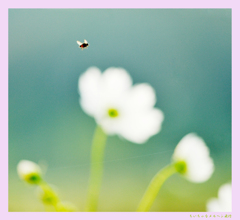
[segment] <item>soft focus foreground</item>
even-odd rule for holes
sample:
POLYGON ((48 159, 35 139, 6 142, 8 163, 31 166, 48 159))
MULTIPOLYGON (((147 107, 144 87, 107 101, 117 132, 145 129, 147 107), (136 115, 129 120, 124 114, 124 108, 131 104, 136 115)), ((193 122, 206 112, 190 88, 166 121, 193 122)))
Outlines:
POLYGON ((149 83, 156 91, 157 102, 155 106, 164 112, 164 119, 161 132, 141 145, 132 143, 114 136, 108 138, 105 155, 104 172, 99 204, 99 211, 134 211, 151 179, 160 169, 169 163, 175 148, 181 138, 191 132, 195 132, 203 138, 210 150, 215 166, 215 171, 211 179, 202 184, 194 184, 177 175, 170 177, 162 187, 150 211, 206 211, 206 202, 213 197, 218 198, 218 190, 221 185, 231 180, 231 10, 9 10, 9 211, 45 211, 44 207, 38 199, 35 187, 24 183, 17 177, 16 166, 20 160, 26 159, 47 165, 46 181, 58 187, 58 191, 61 198, 76 205, 79 211, 83 211, 86 200, 90 163, 90 147, 95 125, 94 119, 87 116, 79 107, 78 82, 79 75, 85 72, 90 66, 97 66, 102 72, 111 66, 125 68, 131 75, 134 83, 149 83), (76 44, 76 40, 86 38, 91 46, 86 50, 80 50, 76 44))
POLYGON ((206 207, 208 212, 231 212, 232 210, 232 187, 231 183, 226 183, 219 188, 218 193, 218 198, 211 198, 207 203, 206 207))

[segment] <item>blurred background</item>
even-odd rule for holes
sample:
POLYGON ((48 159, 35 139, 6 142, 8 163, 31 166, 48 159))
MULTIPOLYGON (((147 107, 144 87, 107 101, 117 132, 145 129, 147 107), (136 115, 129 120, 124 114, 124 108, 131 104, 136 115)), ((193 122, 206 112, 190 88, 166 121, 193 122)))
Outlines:
POLYGON ((99 211, 135 211, 141 198, 153 176, 164 166, 170 163, 173 151, 182 137, 191 132, 195 132, 204 139, 214 160, 216 168, 212 178, 205 183, 197 184, 189 182, 176 174, 165 182, 151 210, 172 212, 189 211, 204 211, 207 200, 212 197, 217 197, 218 188, 225 183, 231 181, 231 9, 65 9, 9 9, 9 212, 32 211, 45 211, 44 207, 35 194, 36 187, 27 185, 18 178, 16 167, 20 160, 25 159, 48 165, 44 180, 57 187, 62 200, 74 203, 80 212, 84 210, 90 167, 90 148, 93 134, 96 125, 94 119, 85 114, 79 104, 79 97, 77 85, 79 76, 89 67, 96 66, 103 71, 109 67, 123 67, 129 72, 135 83, 149 82, 155 89, 157 96, 156 106, 164 112, 165 118, 161 132, 150 138, 146 144, 134 144, 115 136, 108 137, 105 155, 104 172, 99 207, 99 211), (76 40, 83 42, 85 38, 91 46, 84 50, 79 49, 76 40))

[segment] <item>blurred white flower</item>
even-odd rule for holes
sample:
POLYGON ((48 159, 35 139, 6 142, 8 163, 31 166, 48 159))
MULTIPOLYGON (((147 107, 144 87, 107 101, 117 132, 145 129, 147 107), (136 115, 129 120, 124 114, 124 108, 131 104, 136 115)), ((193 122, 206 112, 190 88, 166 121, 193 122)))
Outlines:
POLYGON ((40 167, 35 163, 31 161, 26 160, 22 160, 18 163, 17 167, 17 171, 20 178, 25 181, 32 184, 38 184, 41 180, 41 172, 42 174, 40 167))
POLYGON ((209 155, 209 150, 204 141, 204 140, 195 134, 191 133, 182 138, 175 149, 172 159, 178 172, 185 176, 189 181, 196 182, 203 182, 208 180, 211 176, 214 170, 214 164, 212 159, 209 155))
POLYGON ((219 189, 218 194, 218 198, 211 198, 207 203, 207 212, 231 212, 232 210, 232 187, 230 183, 229 183, 222 185, 219 189))
POLYGON ((108 68, 102 75, 100 70, 95 67, 90 67, 79 79, 79 83, 80 103, 84 111, 91 116, 95 118, 96 123, 100 125, 107 135, 112 135, 116 134, 123 137, 128 140, 137 143, 145 143, 151 136, 156 134, 160 131, 164 116, 161 110, 154 108, 156 101, 155 91, 149 84, 144 83, 132 86, 132 80, 128 73, 123 68, 108 68))

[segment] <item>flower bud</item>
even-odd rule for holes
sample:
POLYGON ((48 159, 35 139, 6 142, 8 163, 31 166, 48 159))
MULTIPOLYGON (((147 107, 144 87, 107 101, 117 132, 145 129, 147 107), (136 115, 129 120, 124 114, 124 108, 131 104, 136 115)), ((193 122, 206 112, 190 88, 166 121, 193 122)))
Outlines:
POLYGON ((175 150, 172 158, 176 171, 184 176, 190 181, 198 183, 207 181, 212 175, 214 171, 214 164, 212 159, 210 156, 209 149, 202 138, 193 133, 191 133, 182 138, 182 139, 178 144, 175 150))
POLYGON ((61 200, 59 200, 56 188, 54 185, 51 185, 51 186, 47 184, 41 184, 37 189, 37 195, 42 202, 47 205, 55 205, 61 200))
POLYGON ((38 184, 42 180, 41 173, 41 168, 35 163, 31 161, 26 160, 22 160, 18 163, 17 167, 17 171, 20 178, 25 181, 31 184, 38 184))

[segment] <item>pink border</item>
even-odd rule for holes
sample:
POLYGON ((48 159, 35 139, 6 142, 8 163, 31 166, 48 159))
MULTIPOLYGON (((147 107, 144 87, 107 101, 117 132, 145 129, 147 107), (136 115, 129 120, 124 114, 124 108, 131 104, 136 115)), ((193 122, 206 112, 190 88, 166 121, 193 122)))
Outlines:
MULTIPOLYGON (((1 180, 0 215, 2 220, 11 220, 22 219, 26 220, 55 219, 61 220, 72 219, 93 219, 97 218, 109 220, 116 219, 137 219, 141 220, 149 219, 154 220, 165 219, 163 220, 172 219, 182 220, 193 219, 210 219, 208 218, 191 218, 190 215, 209 215, 214 213, 194 212, 174 212, 170 213, 164 212, 140 213, 129 212, 129 213, 124 212, 118 213, 111 212, 101 213, 86 213, 82 212, 74 213, 15 213, 8 212, 8 164, 8 8, 94 8, 232 8, 232 119, 232 170, 233 174, 232 178, 233 196, 233 213, 222 213, 223 217, 226 214, 232 214, 231 219, 240 219, 239 208, 240 184, 239 169, 240 161, 238 157, 240 150, 240 139, 239 130, 240 118, 238 114, 240 111, 240 104, 239 100, 240 87, 238 83, 240 82, 240 64, 238 55, 240 50, 240 30, 239 26, 240 22, 240 5, 238 0, 220 0, 216 1, 210 0, 193 1, 187 0, 170 0, 162 2, 155 0, 141 1, 136 1, 123 0, 118 2, 107 0, 102 1, 92 0, 85 1, 84 3, 76 0, 60 1, 55 1, 43 0, 38 2, 27 0, 18 1, 16 0, 9 0, 1 3, 0 12, 1 20, 0 18, 2 32, 1 36, 2 40, 1 49, 1 86, 1 98, 2 104, 1 113, 1 139, 2 141, 0 159, 1 180)), ((211 218, 214 219, 220 219, 221 217, 211 218)), ((221 216, 221 213, 214 214, 221 216)))

